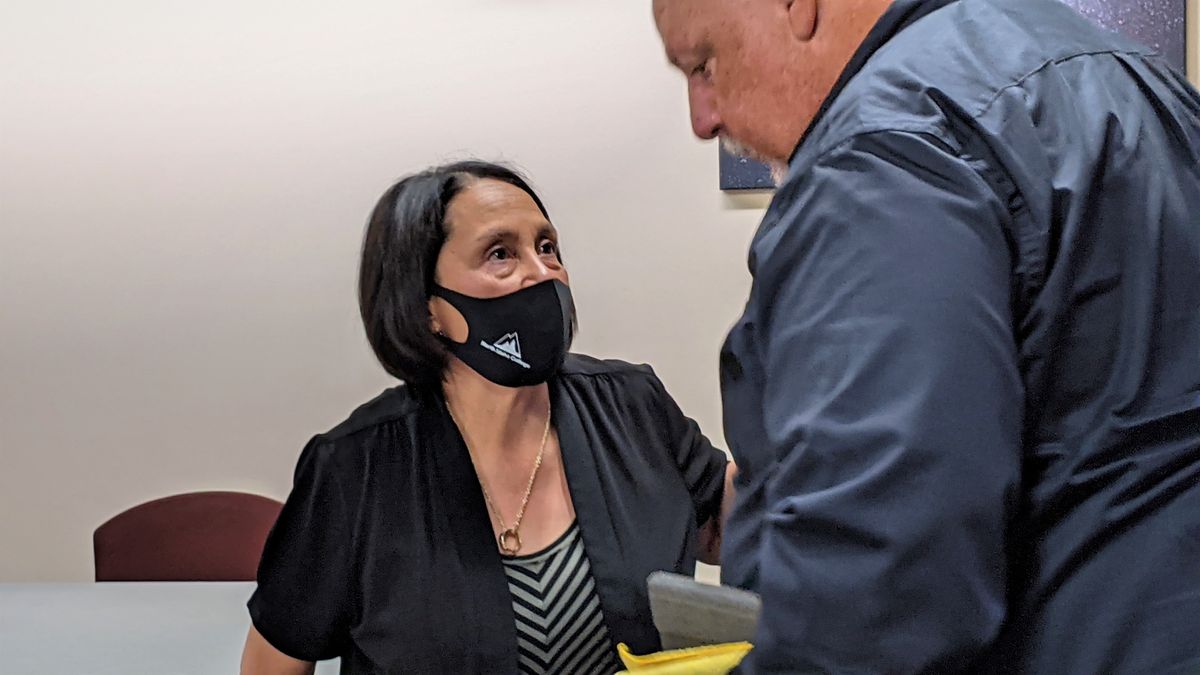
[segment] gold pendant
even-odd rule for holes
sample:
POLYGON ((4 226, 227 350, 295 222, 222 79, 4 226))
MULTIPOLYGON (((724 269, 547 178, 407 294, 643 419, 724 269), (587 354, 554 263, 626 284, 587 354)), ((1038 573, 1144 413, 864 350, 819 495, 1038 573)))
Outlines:
POLYGON ((500 548, 503 553, 510 556, 515 555, 520 549, 522 545, 518 532, 512 528, 508 528, 499 534, 497 540, 500 548))

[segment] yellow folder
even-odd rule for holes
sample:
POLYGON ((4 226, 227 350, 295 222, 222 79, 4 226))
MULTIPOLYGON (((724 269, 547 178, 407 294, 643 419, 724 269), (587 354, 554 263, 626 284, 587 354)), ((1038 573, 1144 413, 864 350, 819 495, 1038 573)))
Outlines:
POLYGON ((622 672, 637 675, 725 675, 738 665, 753 647, 750 642, 734 642, 729 643, 686 648, 658 652, 640 656, 632 654, 624 643, 618 645, 618 655, 627 670, 622 672))

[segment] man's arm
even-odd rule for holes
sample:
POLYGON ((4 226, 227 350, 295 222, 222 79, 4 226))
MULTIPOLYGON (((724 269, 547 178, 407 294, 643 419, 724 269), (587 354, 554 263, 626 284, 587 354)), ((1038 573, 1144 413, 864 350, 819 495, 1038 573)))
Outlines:
POLYGON ((1023 393, 1016 360, 1010 305, 1010 255, 1004 234, 1007 212, 979 176, 943 143, 922 134, 883 132, 860 136, 829 152, 801 181, 792 211, 756 241, 756 286, 766 304, 758 318, 766 376, 764 423, 776 466, 767 483, 767 506, 758 563, 763 609, 755 647, 742 670, 753 673, 842 672, 914 672, 966 666, 996 635, 1006 613, 1006 523, 1019 487, 1023 393))

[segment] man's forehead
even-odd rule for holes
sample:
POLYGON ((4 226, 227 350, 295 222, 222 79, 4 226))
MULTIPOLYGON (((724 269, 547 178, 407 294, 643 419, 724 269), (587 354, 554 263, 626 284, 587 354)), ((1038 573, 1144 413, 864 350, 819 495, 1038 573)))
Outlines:
POLYGON ((652 10, 656 22, 660 22, 675 3, 673 0, 652 0, 652 10))
POLYGON ((712 20, 713 4, 707 0, 654 0, 653 4, 654 16, 669 56, 674 57, 682 56, 684 52, 695 50, 703 40, 706 31, 705 26, 712 20))
POLYGON ((719 2, 714 3, 709 0, 653 0, 653 9, 656 20, 685 28, 704 19, 723 3, 719 2))

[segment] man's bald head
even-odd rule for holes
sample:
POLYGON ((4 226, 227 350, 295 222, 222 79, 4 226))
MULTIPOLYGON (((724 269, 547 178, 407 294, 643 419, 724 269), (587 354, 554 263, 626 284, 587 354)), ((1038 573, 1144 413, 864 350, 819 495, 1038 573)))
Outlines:
POLYGON ((724 137, 749 150, 752 155, 777 165, 785 162, 863 39, 890 4, 892 0, 653 0, 654 16, 669 59, 686 76, 693 131, 700 138, 724 137))

